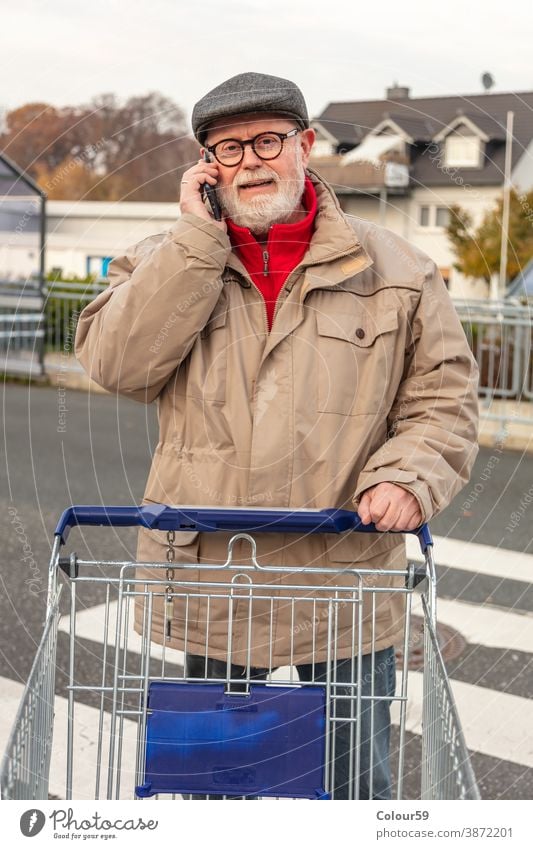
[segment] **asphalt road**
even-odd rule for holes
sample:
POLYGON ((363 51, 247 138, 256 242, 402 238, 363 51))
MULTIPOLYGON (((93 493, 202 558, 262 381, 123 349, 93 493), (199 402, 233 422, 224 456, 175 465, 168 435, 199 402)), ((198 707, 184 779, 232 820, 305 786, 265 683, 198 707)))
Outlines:
MULTIPOLYGON (((20 682, 27 678, 42 626, 51 538, 59 513, 70 504, 126 504, 140 501, 157 437, 156 408, 107 396, 70 391, 62 398, 56 389, 9 384, 2 388, 5 460, 2 464, 0 498, 4 519, 1 525, 0 577, 2 581, 0 629, 0 675, 20 682)), ((528 496, 533 509, 533 457, 495 448, 481 450, 469 484, 431 527, 436 534, 511 550, 533 553, 533 535, 528 496), (522 514, 516 519, 522 502, 522 514)), ((484 577, 473 583, 470 576, 458 570, 448 570, 438 588, 447 597, 532 612, 533 604, 532 586, 521 582, 484 577)), ((135 530, 77 529, 76 550, 93 558, 112 556, 121 559, 135 558, 135 530)), ((510 764, 488 766, 477 756, 478 767, 488 770, 483 796, 496 798, 503 787, 513 787, 510 797, 533 798, 533 770, 527 770, 527 781, 518 766, 510 764)), ((498 678, 485 685, 499 690, 499 680, 517 678, 516 664, 528 665, 529 658, 513 658, 508 652, 499 659, 498 678)), ((463 664, 463 676, 477 682, 485 662, 481 646, 468 666, 463 664)), ((531 677, 521 676, 516 695, 531 697, 531 677)), ((411 743, 417 760, 417 740, 411 743)))

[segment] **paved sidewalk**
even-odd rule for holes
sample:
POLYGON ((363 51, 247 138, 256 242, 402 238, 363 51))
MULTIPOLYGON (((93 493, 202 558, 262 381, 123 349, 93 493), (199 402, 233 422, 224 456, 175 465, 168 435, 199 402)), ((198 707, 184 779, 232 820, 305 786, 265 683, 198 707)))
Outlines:
POLYGON ((533 454, 533 402, 527 402, 480 399, 480 445, 487 447, 495 447, 511 449, 533 454))

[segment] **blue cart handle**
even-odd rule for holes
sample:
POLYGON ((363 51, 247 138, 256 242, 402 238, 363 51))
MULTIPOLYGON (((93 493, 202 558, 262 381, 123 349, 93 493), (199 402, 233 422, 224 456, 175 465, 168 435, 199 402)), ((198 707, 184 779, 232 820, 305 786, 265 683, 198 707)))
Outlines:
MULTIPOLYGON (((159 504, 150 504, 142 506, 101 506, 75 505, 68 508, 63 512, 54 533, 61 538, 61 544, 65 544, 71 528, 75 526, 101 526, 124 527, 139 526, 154 530, 162 530, 212 532, 221 531, 302 533, 339 533, 350 530, 360 532, 378 532, 374 524, 363 524, 358 514, 347 510, 337 509, 309 510, 301 509, 225 508, 191 506, 174 508, 159 504)), ((427 523, 410 532, 417 535, 423 554, 433 543, 430 530, 427 523)))

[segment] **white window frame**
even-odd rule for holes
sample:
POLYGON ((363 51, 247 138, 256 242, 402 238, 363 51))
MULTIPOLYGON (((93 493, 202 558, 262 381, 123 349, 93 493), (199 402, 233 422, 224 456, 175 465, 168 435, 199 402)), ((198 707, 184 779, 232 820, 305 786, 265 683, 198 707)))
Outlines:
POLYGON ((441 232, 446 229, 447 226, 437 225, 437 209, 444 209, 449 212, 449 207, 441 203, 440 204, 432 203, 424 203, 422 202, 418 204, 417 219, 417 229, 423 232, 441 232), (421 224, 421 212, 422 208, 427 208, 429 211, 428 224, 421 224))
POLYGON ((480 137, 473 135, 463 135, 456 134, 447 136, 445 143, 445 154, 444 158, 446 167, 467 168, 481 168, 482 151, 481 148, 482 143, 480 137), (470 146, 475 156, 470 157, 453 150, 455 146, 464 148, 470 146))
POLYGON ((421 229, 425 230, 431 227, 432 212, 432 208, 431 204, 423 203, 425 204, 419 204, 418 209, 417 222, 417 226, 421 229), (428 223, 426 224, 422 223, 422 210, 427 208, 428 212, 428 223))
POLYGON ((435 226, 437 229, 444 230, 448 225, 450 216, 450 212, 449 207, 439 204, 435 204, 435 226), (437 214, 439 209, 443 209, 447 214, 448 222, 444 225, 439 225, 437 222, 437 214))

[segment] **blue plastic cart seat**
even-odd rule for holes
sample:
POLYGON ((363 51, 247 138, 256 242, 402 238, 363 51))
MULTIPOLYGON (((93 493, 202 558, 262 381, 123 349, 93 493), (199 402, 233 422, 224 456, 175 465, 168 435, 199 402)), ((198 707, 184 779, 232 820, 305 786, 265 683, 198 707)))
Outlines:
POLYGON ((151 682, 149 688, 146 733, 146 762, 144 783, 135 789, 138 797, 175 793, 241 796, 277 796, 295 798, 327 798, 324 789, 326 707, 324 687, 298 687, 252 684, 248 694, 225 693, 225 683, 164 682, 151 682))

